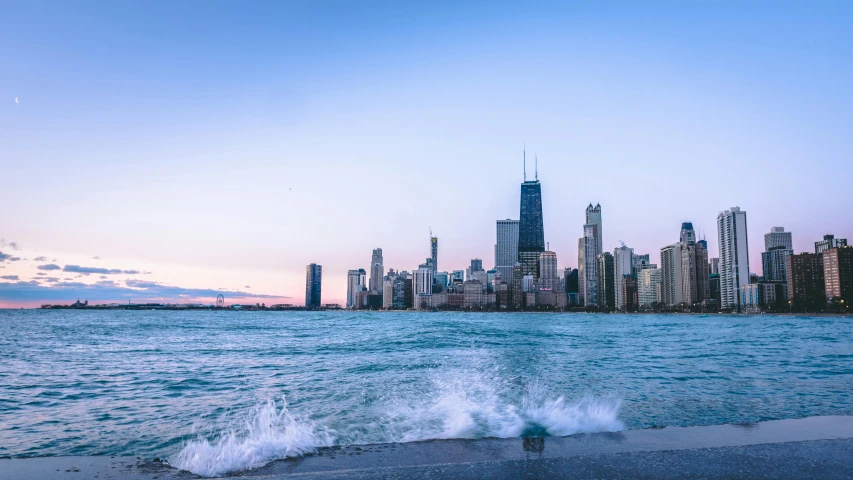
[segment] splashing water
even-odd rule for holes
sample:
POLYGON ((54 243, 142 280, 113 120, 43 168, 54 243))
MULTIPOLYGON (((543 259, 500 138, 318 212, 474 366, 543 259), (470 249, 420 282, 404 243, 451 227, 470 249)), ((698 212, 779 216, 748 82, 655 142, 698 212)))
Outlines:
POLYGON ((288 411, 286 401, 282 399, 279 406, 274 400, 269 400, 253 408, 248 416, 248 420, 241 430, 229 430, 221 434, 213 441, 203 437, 189 441, 179 453, 172 458, 170 462, 173 466, 203 476, 215 476, 230 472, 260 467, 276 459, 297 456, 313 452, 318 447, 332 445, 334 440, 330 432, 318 428, 311 422, 298 419, 288 411))

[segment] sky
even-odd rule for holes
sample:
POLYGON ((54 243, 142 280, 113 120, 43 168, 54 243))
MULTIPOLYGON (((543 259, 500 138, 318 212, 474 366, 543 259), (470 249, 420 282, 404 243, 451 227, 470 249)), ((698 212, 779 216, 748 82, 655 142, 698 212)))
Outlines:
POLYGON ((411 271, 429 255, 429 228, 439 237, 439 268, 464 269, 473 257, 494 265, 495 219, 518 218, 523 148, 538 159, 546 237, 562 268, 575 266, 586 205, 601 203, 605 251, 624 243, 657 262, 660 248, 677 241, 681 222, 691 221, 716 257, 716 215, 735 205, 747 212, 751 271, 759 273, 763 236, 774 225, 793 232, 795 252, 808 251, 826 233, 852 239, 853 65, 853 2, 325 2, 14 2, 4 4, 0 49, 0 308, 76 301, 210 301, 221 291, 229 303, 304 303, 306 264, 323 265, 323 302, 344 303, 347 269, 368 268, 373 248, 382 247, 386 268, 411 271))

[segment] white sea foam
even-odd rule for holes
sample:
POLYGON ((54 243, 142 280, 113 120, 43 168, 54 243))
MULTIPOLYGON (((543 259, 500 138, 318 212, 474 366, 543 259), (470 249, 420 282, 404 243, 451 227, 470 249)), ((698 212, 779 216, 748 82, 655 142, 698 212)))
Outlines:
POLYGON ((621 400, 588 396, 571 401, 560 395, 556 395, 534 382, 525 388, 511 387, 507 382, 508 375, 495 366, 487 366, 488 362, 475 362, 464 369, 439 369, 430 375, 431 387, 425 391, 405 391, 379 405, 385 414, 379 422, 386 434, 381 440, 406 442, 442 438, 478 438, 489 437, 510 438, 525 435, 545 435, 562 436, 578 433, 609 432, 623 430, 625 425, 618 419, 621 400))
POLYGON ((312 452, 318 447, 332 445, 335 440, 327 430, 317 428, 312 422, 296 418, 288 411, 286 402, 269 400, 253 408, 244 425, 218 435, 212 440, 202 437, 189 441, 180 452, 169 461, 173 466, 203 476, 216 476, 231 472, 259 467, 276 459, 301 455, 312 452))

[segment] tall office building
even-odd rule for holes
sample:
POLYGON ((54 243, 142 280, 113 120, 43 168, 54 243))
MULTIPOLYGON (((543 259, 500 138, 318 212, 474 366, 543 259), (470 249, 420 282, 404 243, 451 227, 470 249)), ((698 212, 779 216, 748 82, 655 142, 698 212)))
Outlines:
POLYGON ((473 276, 475 272, 484 271, 482 264, 482 259, 475 259, 470 260, 470 265, 467 269, 466 276, 466 280, 469 281, 474 279, 473 276))
POLYGON ((617 281, 614 274, 614 256, 608 252, 604 252, 598 256, 597 260, 598 266, 598 284, 597 291, 599 296, 598 301, 598 305, 602 311, 613 311, 616 305, 615 300, 615 294, 617 287, 617 281))
POLYGON ((785 283, 787 278, 785 257, 793 253, 791 232, 785 232, 783 227, 772 227, 770 232, 764 235, 765 241, 765 251, 761 253, 763 280, 765 282, 776 282, 785 283))
POLYGON ((661 269, 660 300, 661 304, 668 307, 680 305, 683 303, 682 254, 681 243, 677 243, 667 246, 661 249, 661 269))
POLYGON ((597 254, 603 253, 602 213, 600 204, 596 204, 594 208, 591 203, 590 203, 585 212, 586 225, 591 225, 594 227, 593 231, 596 241, 597 254))
POLYGON ((786 257, 787 295, 791 308, 813 312, 823 311, 826 301, 824 274, 824 266, 822 254, 803 253, 786 257))
POLYGON ((642 269, 638 274, 637 284, 638 296, 638 303, 641 310, 643 309, 647 310, 661 302, 660 294, 661 280, 661 269, 656 268, 642 269))
POLYGON ((833 234, 828 234, 824 236, 822 241, 815 242, 815 253, 821 254, 827 249, 840 247, 847 246, 847 239, 836 239, 833 234))
POLYGON ((614 261, 614 273, 617 284, 615 294, 615 304, 617 309, 622 310, 623 304, 627 305, 631 302, 625 302, 626 294, 623 287, 627 284, 621 280, 626 276, 630 276, 634 274, 634 262, 633 249, 623 245, 621 247, 615 248, 613 253, 614 261))
POLYGON ((524 274, 520 263, 517 261, 513 268, 511 288, 512 307, 515 309, 519 309, 523 308, 525 295, 524 296, 523 283, 524 274))
POLYGON ((719 275, 720 265, 720 259, 717 257, 713 257, 715 258, 710 258, 709 265, 710 269, 709 270, 711 275, 719 275))
POLYGON ((380 248, 373 249, 370 269, 369 290, 372 293, 382 293, 383 287, 383 280, 384 270, 382 249, 380 248))
POLYGON ((438 241, 437 237, 430 232, 430 241, 431 261, 432 267, 434 274, 438 269, 438 241))
POLYGON ((346 308, 354 308, 356 301, 356 296, 358 292, 365 290, 366 273, 364 269, 356 269, 348 271, 346 308))
POLYGON ((538 166, 534 181, 527 181, 526 174, 526 153, 525 155, 525 172, 524 181, 521 186, 518 245, 518 261, 522 266, 523 274, 533 274, 538 281, 539 255, 545 251, 541 188, 538 178, 538 166))
POLYGON ((850 303, 853 302, 853 247, 849 246, 843 246, 828 249, 823 252, 823 262, 825 286, 825 293, 827 302, 831 304, 835 303, 848 311, 850 303))
POLYGON ((691 222, 683 222, 681 227, 680 234, 679 242, 683 244, 688 244, 696 242, 696 236, 695 231, 691 222))
POLYGON ((540 264, 539 269, 540 273, 539 284, 539 289, 559 290, 560 284, 557 261, 557 256, 555 252, 551 251, 546 251, 540 254, 540 264))
POLYGON ((737 207, 732 208, 720 213, 717 218, 718 242, 720 253, 720 280, 721 308, 738 310, 740 302, 740 290, 742 285, 749 284, 749 265, 747 231, 747 221, 746 212, 737 207))
POLYGON ((584 227, 584 236, 579 239, 578 250, 578 264, 580 288, 579 294, 580 303, 584 306, 595 306, 599 304, 598 280, 599 280, 597 255, 599 256, 597 239, 595 235, 595 225, 587 224, 584 227))
POLYGON ((413 307, 416 309, 423 309, 429 307, 429 299, 432 295, 433 275, 433 269, 429 266, 422 266, 413 272, 413 307))
POLYGON ((511 284, 512 278, 512 270, 514 265, 518 260, 519 228, 519 220, 505 219, 507 220, 497 220, 495 255, 495 267, 500 273, 502 278, 506 283, 511 284))
POLYGON ((565 291, 567 294, 569 303, 575 305, 579 304, 578 294, 579 288, 579 274, 578 269, 573 269, 569 267, 564 270, 564 279, 565 291))
POLYGON ((772 227, 770 232, 764 235, 765 243, 765 251, 768 251, 772 248, 782 247, 789 250, 793 250, 792 243, 792 236, 791 232, 785 232, 783 227, 772 227))
POLYGON ((306 266, 306 289, 305 304, 306 308, 319 308, 321 305, 321 293, 322 271, 322 266, 312 263, 306 266))

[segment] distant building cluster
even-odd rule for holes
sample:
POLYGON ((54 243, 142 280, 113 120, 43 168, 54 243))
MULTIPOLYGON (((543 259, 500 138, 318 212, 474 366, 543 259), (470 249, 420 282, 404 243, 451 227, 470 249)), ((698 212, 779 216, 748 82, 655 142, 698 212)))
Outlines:
MULTIPOLYGON (((623 243, 611 253, 603 249, 602 206, 589 204, 578 243, 577 268, 559 269, 556 253, 548 249, 545 242, 541 184, 538 179, 538 167, 534 180, 527 180, 525 159, 525 178, 521 185, 519 219, 497 220, 493 267, 485 271, 482 259, 474 258, 465 270, 438 271, 438 238, 430 232, 430 256, 413 271, 385 270, 381 247, 373 250, 369 269, 348 270, 346 308, 380 310, 478 310, 501 311, 540 310, 610 312, 848 312, 853 298, 853 249, 846 240, 827 235, 815 244, 815 252, 794 254, 791 232, 775 226, 765 236, 761 276, 750 272, 746 212, 735 206, 717 215, 718 258, 709 258, 707 240, 698 238, 691 222, 682 222, 677 242, 660 249, 660 265, 650 263, 648 254, 638 254, 623 243)), ((319 308, 322 268, 312 263, 306 269, 306 308, 319 308)))

